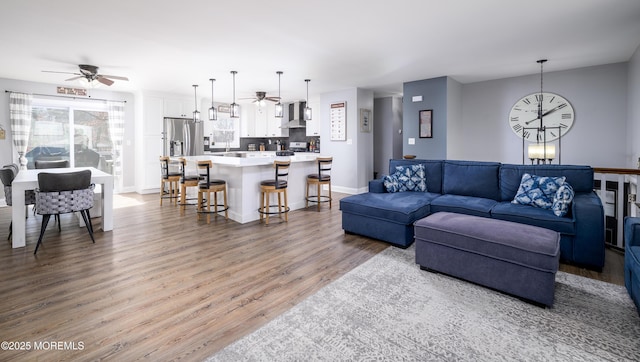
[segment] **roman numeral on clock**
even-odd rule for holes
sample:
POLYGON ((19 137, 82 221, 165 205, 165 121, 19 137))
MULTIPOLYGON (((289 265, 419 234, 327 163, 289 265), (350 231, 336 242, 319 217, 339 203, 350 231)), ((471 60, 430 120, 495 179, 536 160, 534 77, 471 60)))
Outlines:
POLYGON ((565 124, 563 123, 561 123, 558 125, 562 128, 566 128, 565 129, 569 127, 565 124))
POLYGON ((519 121, 519 117, 517 116, 513 117, 511 117, 511 122, 517 122, 519 121))
POLYGON ((520 132, 522 130, 523 126, 519 124, 516 124, 512 127, 515 132, 520 132))
POLYGON ((572 117, 571 113, 563 113, 561 117, 563 119, 571 119, 572 117))
POLYGON ((532 103, 531 102, 528 98, 524 98, 526 99, 523 99, 523 102, 528 105, 532 103))

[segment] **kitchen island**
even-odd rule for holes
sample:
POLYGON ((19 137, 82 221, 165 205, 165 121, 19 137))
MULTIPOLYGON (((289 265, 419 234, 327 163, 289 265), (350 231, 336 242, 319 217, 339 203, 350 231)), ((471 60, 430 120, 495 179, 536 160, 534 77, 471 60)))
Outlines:
MULTIPOLYGON (((323 157, 317 153, 297 153, 291 156, 276 156, 274 152, 266 152, 222 152, 199 156, 190 156, 184 157, 187 161, 187 173, 196 173, 196 161, 212 160, 213 166, 212 173, 214 178, 226 180, 228 197, 229 213, 229 218, 240 223, 252 222, 259 219, 258 209, 260 205, 260 181, 275 178, 275 170, 272 163, 276 160, 291 160, 291 165, 289 170, 288 185, 288 202, 291 211, 305 207, 306 179, 308 174, 317 173, 316 157, 323 157)), ((187 191, 195 193, 193 188, 187 191)), ((196 197, 190 193, 189 198, 196 197)))

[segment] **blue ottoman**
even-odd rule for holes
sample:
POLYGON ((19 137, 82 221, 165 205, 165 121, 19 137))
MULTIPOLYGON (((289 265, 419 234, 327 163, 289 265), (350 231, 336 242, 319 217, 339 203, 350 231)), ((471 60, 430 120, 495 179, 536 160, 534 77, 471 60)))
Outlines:
POLYGON ((468 215, 445 212, 439 212, 420 219, 415 224, 416 261, 422 269, 443 273, 507 293, 536 304, 550 307, 553 305, 555 288, 555 275, 558 269, 560 252, 560 233, 551 230, 529 225, 468 215))

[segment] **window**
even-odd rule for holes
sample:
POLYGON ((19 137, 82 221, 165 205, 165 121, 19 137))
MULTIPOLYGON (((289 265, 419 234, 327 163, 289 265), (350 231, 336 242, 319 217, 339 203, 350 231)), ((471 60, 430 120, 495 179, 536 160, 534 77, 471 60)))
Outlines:
POLYGON ((115 150, 111 135, 108 109, 105 103, 96 101, 68 100, 54 100, 34 97, 32 108, 32 120, 26 155, 28 161, 27 168, 35 168, 35 160, 52 160, 61 159, 68 160, 72 167, 94 167, 111 174, 114 174, 113 166, 116 155, 122 154, 120 150, 115 150))

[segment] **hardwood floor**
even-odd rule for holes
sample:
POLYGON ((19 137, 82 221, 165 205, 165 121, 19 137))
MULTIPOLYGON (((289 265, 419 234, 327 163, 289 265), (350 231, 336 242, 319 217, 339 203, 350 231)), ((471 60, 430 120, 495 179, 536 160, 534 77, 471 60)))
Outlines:
MULTIPOLYGON (((12 249, 9 243, 0 244, 0 263, 3 277, 0 283, 0 329, 4 341, 30 343, 30 350, 0 352, 0 360, 87 360, 108 359, 126 361, 141 359, 162 360, 203 360, 228 344, 251 332, 387 247, 386 243, 342 232, 338 199, 344 195, 334 193, 333 208, 317 212, 315 207, 291 212, 287 224, 273 217, 268 226, 256 222, 240 224, 217 217, 208 226, 205 221, 197 222, 193 206, 181 218, 178 207, 166 203, 160 208, 157 195, 124 194, 115 196, 114 230, 108 233, 96 232, 96 243, 92 244, 86 230, 78 227, 73 215, 62 215, 62 233, 50 224, 37 256, 33 255, 41 218, 30 215, 27 221, 27 248, 12 249), (35 349, 35 343, 68 342, 67 350, 35 349)), ((622 279, 620 255, 608 253, 604 273, 595 273, 563 265, 565 271, 620 284, 622 279)), ((6 238, 11 215, 10 208, 0 208, 0 237, 6 238)))

